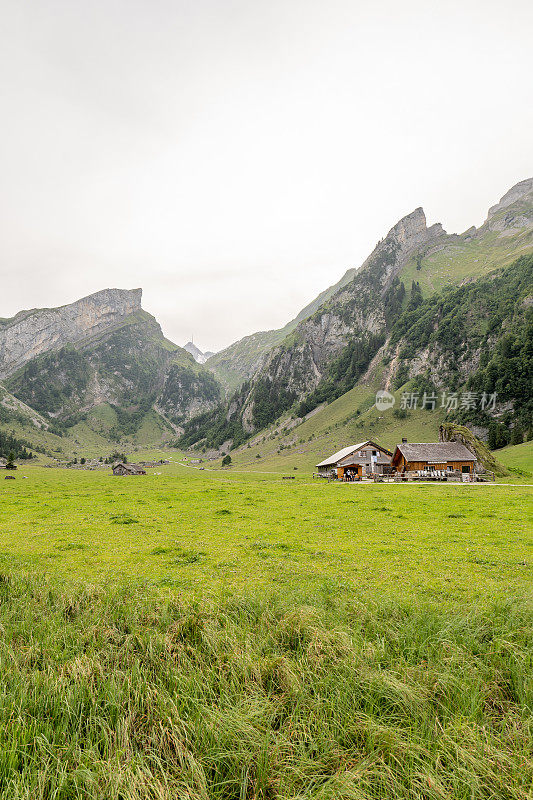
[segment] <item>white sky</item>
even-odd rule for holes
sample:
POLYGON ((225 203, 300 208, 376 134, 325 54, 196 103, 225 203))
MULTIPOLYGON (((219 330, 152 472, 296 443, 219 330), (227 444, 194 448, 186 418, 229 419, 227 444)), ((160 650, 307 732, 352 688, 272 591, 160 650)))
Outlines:
POLYGON ((143 307, 157 317, 169 337, 181 345, 192 336, 201 349, 218 349, 253 331, 281 326, 350 266, 357 266, 399 218, 422 204, 430 224, 439 220, 450 233, 481 224, 488 208, 513 184, 533 174, 533 75, 532 71, 533 5, 529 0, 402 0, 0 0, 0 78, 2 121, 0 128, 0 316, 11 316, 22 308, 59 305, 108 286, 144 289, 143 307))

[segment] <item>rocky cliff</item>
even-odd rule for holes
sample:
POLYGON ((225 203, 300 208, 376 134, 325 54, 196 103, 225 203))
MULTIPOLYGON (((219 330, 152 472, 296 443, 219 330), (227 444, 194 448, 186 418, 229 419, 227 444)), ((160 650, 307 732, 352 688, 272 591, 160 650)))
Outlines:
POLYGON ((327 367, 354 338, 374 342, 377 350, 379 343, 379 336, 385 332, 387 326, 384 297, 395 278, 417 249, 433 245, 446 234, 439 224, 427 228, 425 215, 421 207, 398 222, 377 246, 348 284, 340 289, 310 317, 300 322, 289 338, 270 352, 263 366, 256 375, 242 412, 244 429, 251 432, 255 426, 257 394, 255 390, 257 384, 283 387, 286 392, 286 406, 315 389, 324 377, 327 367))
POLYGON ((533 177, 517 183, 501 198, 499 202, 490 208, 484 226, 493 231, 506 231, 510 233, 521 229, 533 227, 533 177))
POLYGON ((51 309, 40 309, 20 312, 13 318, 0 323, 0 381, 12 374, 27 362, 45 352, 79 342, 88 337, 105 331, 119 324, 129 315, 141 309, 142 290, 105 289, 68 305, 51 309))
POLYGON ((132 431, 141 424, 144 415, 154 411, 164 418, 164 423, 177 429, 181 423, 195 414, 214 408, 220 400, 220 387, 212 374, 197 364, 191 355, 165 338, 156 319, 141 308, 141 290, 107 289, 62 308, 25 311, 0 325, 0 358, 1 374, 6 387, 14 396, 55 425, 69 426, 90 414, 92 410, 104 405, 112 406, 115 422, 113 438, 132 431))
MULTIPOLYGON (((340 282, 318 298, 291 326, 284 338, 279 337, 280 331, 269 332, 270 348, 265 334, 257 334, 259 344, 250 336, 218 355, 207 364, 216 368, 223 366, 229 376, 235 372, 235 361, 248 380, 211 422, 205 418, 188 426, 183 442, 188 445, 203 438, 207 441, 238 441, 274 421, 290 407, 302 414, 352 388, 374 360, 384 355, 411 377, 421 374, 429 367, 449 379, 453 373, 460 381, 467 378, 469 369, 475 369, 480 355, 475 346, 465 349, 457 342, 457 353, 444 352, 441 346, 418 347, 409 352, 409 340, 405 337, 399 352, 389 347, 390 334, 399 317, 409 311, 412 325, 417 320, 418 308, 425 298, 438 295, 447 287, 462 285, 512 263, 520 255, 533 251, 533 179, 527 179, 509 190, 489 212, 487 220, 479 229, 472 227, 463 234, 447 234, 439 223, 428 227, 423 209, 419 208, 400 220, 379 243, 358 270, 349 270, 340 282), (243 348, 250 340, 254 346, 243 348)), ((438 316, 432 320, 428 315, 428 325, 439 326, 438 316)))

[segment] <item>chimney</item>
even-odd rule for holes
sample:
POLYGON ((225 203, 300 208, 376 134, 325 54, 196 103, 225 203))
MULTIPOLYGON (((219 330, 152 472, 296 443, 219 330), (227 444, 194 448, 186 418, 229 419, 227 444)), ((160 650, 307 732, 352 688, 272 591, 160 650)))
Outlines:
POLYGON ((402 443, 407 443, 408 439, 407 441, 407 438, 402 438, 402 443))

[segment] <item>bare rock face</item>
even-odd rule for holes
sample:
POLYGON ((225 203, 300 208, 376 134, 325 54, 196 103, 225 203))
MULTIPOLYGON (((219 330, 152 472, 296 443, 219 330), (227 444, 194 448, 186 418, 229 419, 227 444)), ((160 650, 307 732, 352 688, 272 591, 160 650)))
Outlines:
POLYGON ((487 220, 489 220, 501 211, 507 208, 516 202, 525 198, 529 195, 533 193, 533 177, 522 181, 513 186, 500 200, 500 201, 489 209, 487 217, 487 220))
POLYGON ((434 238, 446 234, 439 222, 428 228, 424 211, 420 207, 401 219, 388 233, 386 239, 394 238, 402 250, 412 250, 414 247, 428 243, 434 238))
POLYGON ((436 246, 441 239, 448 239, 440 223, 427 228, 425 213, 422 208, 418 208, 399 221, 377 245, 349 283, 343 286, 313 314, 299 323, 290 338, 290 344, 284 342, 271 350, 254 376, 252 390, 244 402, 240 417, 247 433, 254 430, 253 422, 255 401, 253 387, 259 382, 287 393, 287 405, 294 399, 300 399, 317 387, 325 375, 329 364, 341 353, 350 340, 374 337, 377 349, 380 335, 386 332, 383 298, 395 277, 420 247, 436 246))
POLYGON ((205 364, 210 357, 215 353, 208 351, 204 353, 191 341, 184 345, 183 349, 192 355, 195 361, 200 364, 205 364))
POLYGON ((46 351, 58 348, 70 343, 75 343, 118 325, 124 318, 141 309, 142 290, 105 289, 68 305, 53 309, 40 309, 20 312, 13 318, 0 325, 0 380, 8 377, 27 362, 46 351))
POLYGON ((490 208, 484 226, 492 231, 497 232, 501 235, 512 235, 519 230, 533 227, 533 178, 529 178, 513 186, 501 199, 498 203, 490 208))

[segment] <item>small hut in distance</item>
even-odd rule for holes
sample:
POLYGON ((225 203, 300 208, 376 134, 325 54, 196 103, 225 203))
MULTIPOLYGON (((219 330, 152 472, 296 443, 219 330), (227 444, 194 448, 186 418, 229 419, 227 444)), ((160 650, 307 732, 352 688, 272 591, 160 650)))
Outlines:
POLYGON ((112 471, 114 476, 144 475, 147 473, 142 466, 135 464, 131 464, 120 461, 112 465, 112 471))

